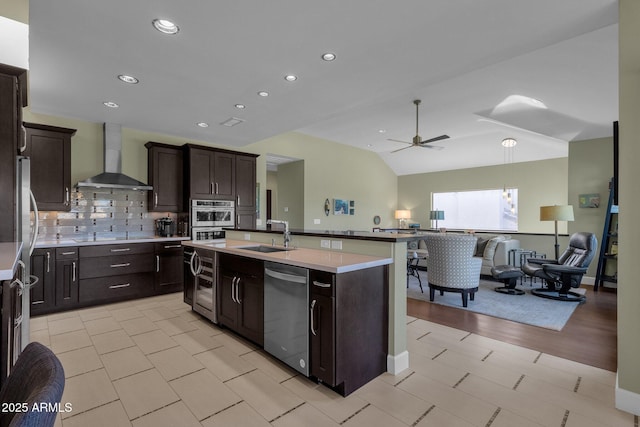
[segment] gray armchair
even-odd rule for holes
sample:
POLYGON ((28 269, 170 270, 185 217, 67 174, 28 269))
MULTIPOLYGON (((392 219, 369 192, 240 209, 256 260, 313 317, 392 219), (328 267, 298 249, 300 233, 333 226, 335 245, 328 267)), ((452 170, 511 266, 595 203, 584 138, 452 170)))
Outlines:
POLYGON ((590 263, 595 255, 597 247, 597 239, 593 233, 579 232, 571 235, 569 245, 558 260, 538 259, 529 259, 522 267, 522 271, 527 275, 543 279, 546 285, 541 288, 532 290, 532 294, 540 297, 564 301, 585 302, 586 296, 569 290, 580 286, 582 277, 586 273, 590 263))
POLYGON ((446 292, 457 292, 462 294, 462 306, 467 308, 468 298, 474 301, 474 296, 478 289, 482 259, 474 256, 477 238, 473 235, 442 233, 432 233, 424 237, 429 255, 427 259, 427 272, 430 294, 430 301, 434 301, 435 291, 439 291, 441 296, 446 292))

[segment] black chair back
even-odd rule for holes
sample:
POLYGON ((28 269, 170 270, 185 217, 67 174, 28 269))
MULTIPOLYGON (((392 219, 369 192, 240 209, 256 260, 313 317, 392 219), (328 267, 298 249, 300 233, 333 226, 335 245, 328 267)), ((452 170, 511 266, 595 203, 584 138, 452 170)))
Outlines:
POLYGON ((595 234, 587 232, 577 232, 571 235, 568 247, 558 259, 558 263, 569 266, 585 268, 589 266, 596 253, 597 241, 595 234))

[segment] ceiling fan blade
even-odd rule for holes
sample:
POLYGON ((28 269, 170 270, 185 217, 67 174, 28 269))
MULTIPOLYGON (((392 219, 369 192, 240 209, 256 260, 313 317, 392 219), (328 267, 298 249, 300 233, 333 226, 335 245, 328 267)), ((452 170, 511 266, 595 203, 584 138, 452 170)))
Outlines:
POLYGON ((420 144, 419 147, 424 148, 439 150, 443 150, 444 148, 445 147, 432 145, 420 144))
POLYGON ((398 140, 394 139, 387 139, 388 141, 397 142, 408 144, 413 144, 413 143, 405 141, 398 140))
POLYGON ((449 136, 445 134, 446 135, 441 135, 437 137, 432 138, 421 142, 421 144, 425 144, 428 143, 442 140, 451 138, 449 136))
POLYGON ((405 150, 406 149, 411 148, 415 145, 411 145, 406 147, 405 147, 392 151, 391 152, 391 153, 395 153, 399 151, 405 150))

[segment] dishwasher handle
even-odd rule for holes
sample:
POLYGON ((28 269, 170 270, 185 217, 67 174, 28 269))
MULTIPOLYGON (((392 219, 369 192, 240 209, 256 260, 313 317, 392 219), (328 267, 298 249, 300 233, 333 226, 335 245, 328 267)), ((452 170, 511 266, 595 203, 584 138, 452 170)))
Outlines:
POLYGON ((280 272, 272 270, 268 268, 264 268, 265 275, 269 276, 273 278, 290 282, 298 283, 303 284, 307 284, 307 279, 305 276, 295 275, 280 272))

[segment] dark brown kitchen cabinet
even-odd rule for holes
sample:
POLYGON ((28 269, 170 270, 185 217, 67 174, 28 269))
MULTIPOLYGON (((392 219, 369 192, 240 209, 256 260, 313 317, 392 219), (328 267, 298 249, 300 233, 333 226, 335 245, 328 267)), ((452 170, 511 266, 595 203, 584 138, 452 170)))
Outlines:
POLYGON ((24 124, 26 135, 26 148, 22 154, 31 158, 31 188, 40 210, 70 211, 71 207, 71 138, 77 130, 25 122, 24 124))
POLYGON ((256 226, 257 209, 256 204, 256 159, 255 155, 236 155, 236 171, 235 175, 236 185, 236 228, 243 229, 254 229, 256 226))
POLYGON ((193 307, 193 301, 195 281, 195 276, 193 273, 191 263, 192 257, 196 249, 191 247, 184 247, 183 250, 183 301, 190 306, 193 307))
POLYGON ((382 373, 386 371, 388 316, 388 289, 387 266, 383 266, 337 274, 314 270, 310 271, 310 374, 343 395, 347 395, 382 373))
POLYGON ((35 248, 30 258, 31 266, 31 274, 37 278, 37 282, 30 287, 30 298, 31 302, 30 311, 32 315, 46 314, 54 310, 55 306, 56 286, 56 264, 55 249, 51 248, 35 248))
POLYGON ((183 290, 183 251, 180 242, 155 243, 155 263, 154 286, 155 292, 159 294, 164 293, 177 292, 183 290))
POLYGON ((79 302, 79 276, 78 272, 79 260, 79 254, 78 247, 65 247, 63 248, 56 248, 56 257, 55 306, 57 310, 71 309, 75 308, 79 302))
POLYGON ((262 346, 264 342, 264 291, 263 287, 264 273, 264 265, 262 261, 226 254, 220 254, 218 272, 218 317, 219 323, 233 330, 244 337, 262 346))
POLYGON ((183 195, 183 148, 176 146, 154 142, 149 142, 144 145, 148 150, 148 184, 152 186, 153 190, 148 192, 148 211, 173 212, 184 212, 183 195))
POLYGON ((235 196, 235 155, 229 152, 204 148, 200 148, 192 145, 186 144, 187 158, 188 193, 191 199, 213 199, 234 200, 235 196))
POLYGON ((16 225, 17 221, 15 205, 16 171, 16 157, 24 143, 24 134, 22 130, 22 108, 27 105, 27 74, 26 70, 6 65, 0 63, 0 182, 4 188, 0 192, 0 217, 0 242, 16 241, 16 225))

